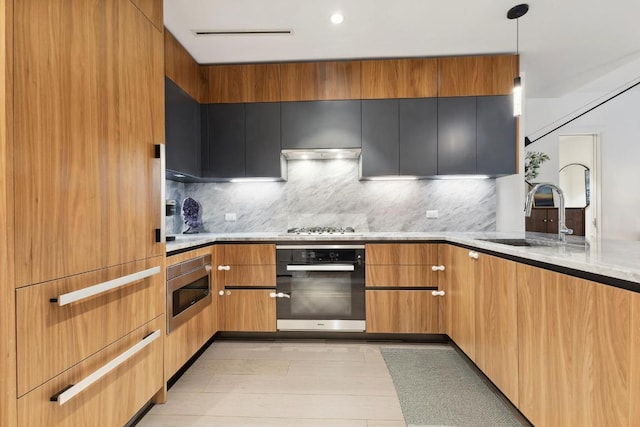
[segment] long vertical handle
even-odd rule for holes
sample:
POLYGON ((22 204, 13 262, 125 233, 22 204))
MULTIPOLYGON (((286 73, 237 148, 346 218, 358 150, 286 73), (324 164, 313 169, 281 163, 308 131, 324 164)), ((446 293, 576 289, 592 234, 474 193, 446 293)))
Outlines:
POLYGON ((155 144, 154 163, 154 172, 152 175, 154 178, 154 194, 158 194, 159 202, 156 208, 159 221, 159 226, 156 230, 156 243, 164 243, 166 239, 165 212, 164 206, 166 193, 165 182, 165 169, 166 165, 165 148, 165 144, 155 144), (155 188, 158 185, 159 189, 155 188))

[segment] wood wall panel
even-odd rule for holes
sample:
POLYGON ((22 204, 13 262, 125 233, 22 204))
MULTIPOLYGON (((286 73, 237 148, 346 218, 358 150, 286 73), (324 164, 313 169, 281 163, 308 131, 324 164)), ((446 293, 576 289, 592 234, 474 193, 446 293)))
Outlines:
POLYGON ((104 270, 74 276, 69 278, 22 288, 16 291, 17 322, 18 396, 22 395, 114 341, 164 312, 166 297, 165 289, 164 256, 153 259, 130 263, 104 270), (161 268, 160 274, 94 297, 61 307, 48 301, 60 295, 157 266, 161 268))
POLYGON ((437 59, 391 59, 389 60, 370 60, 362 61, 362 99, 406 98, 437 97, 437 86, 438 78, 437 59))
POLYGON ((224 296, 220 297, 224 306, 224 320, 222 330, 227 331, 262 332, 276 332, 276 299, 268 296, 274 290, 251 290, 243 289, 241 290, 227 290, 224 296))
POLYGON ((162 388, 162 366, 163 362, 162 339, 157 339, 121 365, 62 406, 48 400, 49 398, 70 384, 74 384, 104 365, 140 341, 148 334, 159 329, 164 334, 163 316, 160 316, 130 334, 44 384, 18 400, 18 426, 30 427, 35 426, 75 427, 80 426, 124 426, 148 400, 156 392, 162 388))
POLYGON ((518 268, 518 323, 520 376, 519 381, 519 408, 536 426, 575 426, 632 425, 629 416, 630 401, 631 331, 631 292, 520 264, 518 268))
POLYGON ((208 81, 208 88, 203 97, 203 103, 234 103, 257 102, 276 102, 280 100, 280 64, 243 64, 241 65, 214 65, 202 67, 208 81))
POLYGON ((164 141, 163 109, 162 36, 128 0, 108 2, 89 2, 78 0, 63 3, 26 0, 15 4, 15 49, 14 148, 16 227, 21 230, 21 238, 15 241, 16 286, 36 283, 115 265, 164 252, 164 244, 154 242, 154 225, 160 223, 160 200, 153 187, 153 145, 164 141), (104 50, 98 53, 96 46, 102 46, 104 50))
POLYGON ((207 79, 203 70, 198 64, 170 32, 165 28, 164 33, 165 75, 192 97, 201 103, 205 103, 205 95, 208 90, 208 86, 207 79))
POLYGON ((224 244, 219 246, 221 251, 222 263, 226 265, 275 265, 276 261, 275 257, 276 255, 274 244, 224 244))
POLYGON ((163 18, 163 0, 131 0, 134 5, 147 17, 158 30, 162 32, 164 27, 163 18))
POLYGON ((329 61, 325 62, 285 63, 280 65, 281 81, 280 101, 288 101, 327 100, 361 99, 361 65, 359 61, 329 61))
POLYGON ((0 297, 1 303, 0 314, 0 425, 12 427, 16 425, 17 419, 16 388, 15 320, 14 273, 14 263, 13 192, 13 172, 12 168, 13 160, 12 144, 13 103, 12 74, 13 70, 12 57, 13 50, 12 33, 13 0, 0 0, 0 204, 0 233, 3 237, 0 241, 0 297))
POLYGON ((388 290, 367 290, 366 295, 366 308, 367 332, 374 333, 438 333, 438 318, 437 297, 432 296, 431 291, 417 290, 402 290, 398 291, 388 290))
POLYGON ((490 56, 472 56, 439 58, 438 73, 439 79, 438 96, 442 97, 463 96, 511 95, 513 87, 513 80, 518 74, 518 55, 492 55, 490 56))
POLYGON ((640 420, 640 293, 632 293, 631 326, 631 352, 630 356, 631 364, 630 370, 631 374, 630 387, 630 402, 629 427, 633 427, 634 420, 640 420))

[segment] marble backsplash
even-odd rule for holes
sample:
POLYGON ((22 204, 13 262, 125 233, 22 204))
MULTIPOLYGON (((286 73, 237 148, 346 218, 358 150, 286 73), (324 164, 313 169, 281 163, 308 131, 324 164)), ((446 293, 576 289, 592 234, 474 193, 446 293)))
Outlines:
POLYGON ((288 228, 307 226, 351 226, 360 232, 411 231, 496 231, 496 185, 493 179, 422 180, 385 181, 358 181, 358 160, 289 160, 288 165, 288 182, 222 183, 183 183, 166 181, 166 197, 177 201, 176 215, 166 218, 167 234, 181 233, 185 228, 181 216, 181 202, 186 197, 192 197, 202 205, 203 232, 285 232, 288 228), (426 219, 426 210, 438 210, 438 219, 426 219), (236 213, 237 221, 225 221, 225 213, 236 213))

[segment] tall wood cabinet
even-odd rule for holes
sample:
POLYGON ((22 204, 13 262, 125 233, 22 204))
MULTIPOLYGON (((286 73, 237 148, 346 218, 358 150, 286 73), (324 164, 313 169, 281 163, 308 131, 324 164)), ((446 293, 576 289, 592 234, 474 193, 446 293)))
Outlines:
POLYGON ((5 425, 124 425, 149 399, 164 400, 163 375, 164 295, 164 243, 156 241, 156 230, 161 228, 160 160, 155 159, 156 145, 164 143, 164 98, 162 8, 161 0, 116 0, 53 2, 16 0, 11 13, 13 52, 12 155, 14 192, 13 213, 16 237, 14 241, 15 283, 11 292, 2 291, 15 305, 16 388, 11 397, 18 416, 5 425), (104 376, 64 403, 74 388, 60 395, 56 404, 50 398, 64 391, 69 384, 84 384, 83 380, 102 367, 112 368, 104 376))
POLYGON ((217 284, 217 295, 219 318, 219 330, 224 331, 263 332, 276 332, 276 300, 269 295, 275 291, 276 279, 275 244, 226 244, 218 246, 218 257, 219 263, 216 268, 218 273, 217 284))
POLYGON ((440 270, 438 244, 366 244, 367 261, 365 266, 366 290, 366 330, 371 333, 438 333, 438 296, 433 296, 432 291, 438 290, 440 270))

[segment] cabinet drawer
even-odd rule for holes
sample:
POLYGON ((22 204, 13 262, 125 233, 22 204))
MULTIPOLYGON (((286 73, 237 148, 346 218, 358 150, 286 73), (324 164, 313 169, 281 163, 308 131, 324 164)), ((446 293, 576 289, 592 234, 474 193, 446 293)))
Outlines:
POLYGON ((367 290, 366 295, 366 316, 367 332, 374 333, 439 333, 438 322, 438 297, 434 297, 430 291, 420 290, 367 290))
POLYGON ((135 262, 37 285, 21 288, 16 291, 17 321, 17 354, 18 396, 22 395, 53 377, 164 312, 165 292, 164 256, 135 262), (112 290, 62 306, 49 301, 61 295, 152 268, 160 266, 159 273, 112 290))
POLYGON ((438 244, 366 244, 366 259, 367 265, 375 264, 408 265, 436 265, 438 261, 438 244))
POLYGON ((222 282, 226 286, 276 286, 276 265, 254 265, 250 266, 236 265, 231 265, 228 270, 222 272, 224 278, 222 282))
POLYGON ((44 426, 71 427, 95 425, 113 426, 124 425, 158 391, 163 387, 162 365, 163 361, 162 341, 164 336, 163 317, 160 316, 126 336, 34 390, 18 399, 18 426, 44 426), (87 377, 142 341, 144 337, 159 330, 159 337, 152 341, 145 347, 82 391, 63 405, 49 399, 71 384, 76 384, 87 377))
POLYGON ((391 286, 398 287, 438 287, 438 274, 432 270, 430 266, 414 265, 375 265, 367 264, 365 268, 365 274, 366 286, 371 287, 387 287, 391 286))
POLYGON ((275 245, 271 244, 248 244, 234 245, 233 244, 220 246, 223 248, 222 255, 223 264, 228 265, 267 265, 276 263, 275 256, 275 245))

